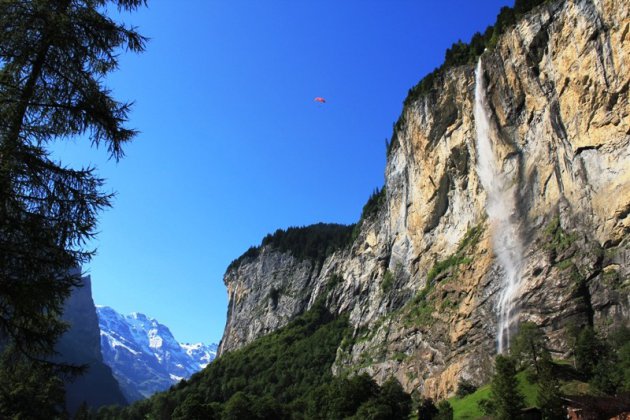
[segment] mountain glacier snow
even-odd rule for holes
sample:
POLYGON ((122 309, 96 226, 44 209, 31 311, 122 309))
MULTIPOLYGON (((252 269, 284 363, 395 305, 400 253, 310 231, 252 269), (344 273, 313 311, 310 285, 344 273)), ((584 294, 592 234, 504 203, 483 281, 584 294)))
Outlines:
POLYGON ((208 345, 201 343, 179 343, 173 336, 168 327, 145 315, 137 312, 127 315, 122 315, 109 307, 97 305, 103 358, 105 363, 110 366, 126 398, 130 401, 135 401, 167 389, 172 385, 202 369, 216 357, 217 344, 208 345))

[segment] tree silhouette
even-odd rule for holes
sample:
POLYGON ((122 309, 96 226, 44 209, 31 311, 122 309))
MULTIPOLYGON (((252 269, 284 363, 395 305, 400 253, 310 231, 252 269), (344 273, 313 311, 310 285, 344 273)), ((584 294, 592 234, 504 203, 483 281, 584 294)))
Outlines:
POLYGON ((133 29, 115 22, 104 14, 107 4, 130 11, 144 4, 144 0, 14 0, 0 2, 0 159, 0 342, 4 348, 10 342, 12 348, 31 363, 43 363, 52 352, 56 341, 67 327, 59 318, 62 307, 72 288, 80 283, 80 276, 72 269, 89 260, 94 252, 84 249, 87 241, 96 233, 97 211, 110 205, 111 195, 100 191, 104 181, 96 176, 93 168, 71 169, 51 157, 49 147, 53 141, 85 135, 94 146, 105 146, 113 159, 123 157, 123 145, 132 139, 137 132, 126 127, 130 104, 116 101, 103 83, 104 77, 118 66, 118 51, 122 49, 141 52, 146 40, 133 29))

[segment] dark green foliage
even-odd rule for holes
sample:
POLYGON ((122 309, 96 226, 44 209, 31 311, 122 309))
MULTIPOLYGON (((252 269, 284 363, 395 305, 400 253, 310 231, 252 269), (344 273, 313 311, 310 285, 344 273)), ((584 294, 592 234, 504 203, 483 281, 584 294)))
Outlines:
MULTIPOLYGON (((109 4, 130 11, 144 4, 143 0, 21 0, 17 1, 0 1, 0 148, 0 303, 0 335, 4 345, 8 342, 26 358, 20 366, 28 366, 33 376, 45 371, 52 377, 42 380, 40 394, 34 397, 28 393, 35 382, 25 367, 23 377, 16 377, 10 395, 2 392, 0 404, 4 407, 14 403, 15 416, 31 419, 31 414, 18 414, 34 412, 43 417, 58 409, 53 375, 59 373, 57 368, 46 366, 56 341, 67 327, 60 319, 63 303, 81 278, 70 270, 89 260, 94 253, 85 249, 86 244, 96 233, 98 211, 109 206, 112 195, 101 192, 103 182, 90 167, 72 169, 51 158, 49 150, 52 142, 86 134, 94 146, 106 146, 112 159, 123 157, 123 147, 137 132, 125 126, 131 103, 117 102, 103 83, 107 75, 117 68, 120 50, 143 51, 145 39, 134 30, 112 20, 104 14, 109 4), (20 405, 20 399, 32 399, 32 405, 20 405), (46 397, 52 406, 43 407, 46 397)), ((16 367, 2 364, 0 370, 2 375, 13 375, 16 367)))
MULTIPOLYGON (((175 420, 205 420, 220 419, 221 417, 222 411, 217 409, 209 404, 204 404, 204 402, 201 395, 197 394, 191 393, 175 408, 172 414, 172 418, 175 420)), ((234 395, 240 395, 238 393, 234 395)))
MULTIPOLYGON (((226 354, 216 363, 211 364, 204 372, 203 379, 212 379, 212 383, 222 383, 222 388, 214 387, 208 391, 209 401, 225 402, 235 392, 242 391, 248 394, 259 396, 267 394, 271 395, 282 403, 288 403, 323 381, 329 374, 326 369, 334 360, 336 350, 346 329, 346 320, 342 318, 335 320, 322 304, 318 304, 308 312, 294 321, 290 325, 275 333, 258 340, 255 346, 249 346, 242 350, 226 354)), ((194 386, 191 380, 189 386, 194 386)))
POLYGON ((593 369, 593 374, 589 383, 596 389, 605 394, 614 395, 622 391, 630 391, 630 330, 624 326, 619 329, 611 333, 606 340, 598 342, 598 358, 593 369))
POLYGON ((604 394, 611 395, 615 395, 620 384, 621 380, 621 373, 617 364, 616 355, 612 353, 611 349, 607 349, 607 351, 597 362, 593 370, 593 374, 589 383, 594 388, 604 394))
POLYGON ((610 334, 609 340, 610 344, 615 354, 616 362, 616 367, 619 373, 619 383, 618 390, 626 392, 630 392, 630 329, 626 327, 622 327, 610 334))
POLYGON ((389 418, 406 418, 411 410, 411 397, 405 393, 400 383, 395 378, 389 378, 381 387, 380 397, 378 397, 381 406, 389 406, 393 417, 389 418))
POLYGON ((511 420, 519 417, 521 411, 524 406, 524 398, 518 388, 518 382, 516 376, 516 364, 515 360, 509 357, 501 355, 497 355, 495 359, 495 373, 492 379, 490 403, 485 405, 484 409, 489 411, 493 418, 497 420, 511 420))
POLYGON ((549 0, 516 0, 514 8, 507 7, 503 7, 498 14, 494 25, 487 28, 483 34, 477 32, 472 37, 470 43, 466 43, 459 40, 446 50, 444 62, 441 66, 425 76, 417 85, 410 89, 407 97, 404 102, 405 106, 409 105, 420 97, 436 89, 440 84, 439 82, 448 69, 458 66, 474 63, 486 48, 491 49, 496 45, 499 37, 518 21, 518 19, 537 6, 544 3, 549 0))
POLYGON ((260 253, 261 246, 251 246, 248 250, 236 259, 231 262, 228 266, 226 272, 237 268, 243 263, 252 261, 258 257, 260 253))
POLYGON ((589 326, 585 326, 579 333, 576 342, 574 353, 576 369, 588 378, 589 378, 593 375, 595 366, 603 351, 603 343, 597 336, 593 328, 589 326))
POLYGON ((347 418, 354 420, 386 420, 402 418, 403 417, 397 417, 392 411, 391 406, 383 402, 376 399, 370 399, 359 407, 354 416, 347 418))
POLYGON ((434 290, 433 285, 429 283, 411 299, 408 301, 402 309, 403 313, 403 321, 406 326, 416 325, 428 325, 432 319, 432 314, 435 309, 435 302, 433 299, 429 299, 429 294, 434 290))
POLYGON ((541 329, 535 324, 531 322, 524 322, 519 325, 518 332, 514 337, 511 343, 510 349, 510 353, 517 362, 517 365, 522 368, 534 368, 536 375, 540 375, 541 369, 541 364, 552 359, 546 346, 546 337, 541 329))
POLYGON ((81 249, 96 232, 96 212, 109 205, 111 196, 100 191, 103 181, 96 177, 92 168, 70 169, 51 159, 47 148, 55 140, 88 133, 94 145, 105 145, 114 159, 123 156, 122 146, 137 133, 125 127, 130 104, 117 102, 101 82, 105 76, 117 67, 120 49, 142 51, 145 40, 136 32, 113 21, 101 13, 108 2, 132 11, 144 2, 136 0, 100 1, 24 0, 0 2, 0 149, 0 291, 3 304, 0 313, 0 334, 9 337, 20 350, 32 355, 50 353, 56 339, 66 327, 58 319, 62 303, 77 283, 77 277, 69 274, 70 269, 88 260, 93 253, 81 249))
POLYGON ((437 415, 433 418, 436 420, 453 420, 454 414, 453 409, 450 403, 446 400, 443 400, 438 403, 437 407, 438 411, 437 415))
POLYGON ((630 340, 620 347, 617 354, 618 356, 618 368, 621 374, 620 383, 620 389, 626 392, 630 392, 630 340))
POLYGON ((560 219, 556 215, 545 228, 544 232, 546 236, 545 248, 546 248, 554 253, 553 259, 558 254, 566 250, 576 241, 577 237, 576 233, 569 233, 565 232, 560 223, 560 219))
POLYGON ((435 419, 439 412, 438 408, 435 405, 431 398, 425 398, 420 401, 418 408, 418 420, 431 420, 435 419))
POLYGON ((386 187, 376 188, 370 196, 363 208, 359 222, 354 227, 351 236, 350 243, 354 242, 357 237, 364 222, 368 220, 373 220, 386 203, 386 187))
POLYGON ((343 418, 364 419, 383 419, 406 418, 410 412, 411 402, 410 396, 406 394, 398 382, 394 379, 388 379, 381 388, 370 378, 365 374, 347 378, 336 377, 329 383, 321 386, 312 393, 308 401, 308 407, 305 414, 305 418, 312 419, 336 419, 343 418))
POLYGON ((266 395, 262 397, 255 399, 252 406, 252 410, 256 415, 257 418, 263 420, 274 420, 286 417, 284 410, 280 403, 271 396, 270 395, 266 395))
POLYGON ((538 364, 539 368, 537 376, 538 384, 538 390, 536 403, 541 410, 544 419, 549 420, 560 420, 566 418, 566 413, 563 407, 562 395, 560 391, 560 385, 559 381, 554 373, 554 365, 547 353, 546 356, 542 357, 538 364))
POLYGON ((26 357, 10 345, 1 355, 0 384, 0 418, 7 419, 52 419, 60 417, 65 411, 64 404, 65 393, 62 380, 58 377, 58 373, 52 365, 35 362, 26 357))
MULTIPOLYGON (((222 356, 184 384, 124 409, 118 409, 114 416, 127 419, 142 419, 148 416, 160 419, 302 419, 336 419, 349 417, 375 419, 406 418, 409 413, 411 401, 398 382, 392 379, 386 381, 381 388, 369 376, 361 375, 350 378, 332 377, 331 366, 336 356, 336 351, 343 337, 347 332, 347 318, 334 318, 324 306, 322 298, 310 310, 285 327, 257 340, 244 348, 222 356)), ((107 418, 110 413, 99 414, 98 418, 107 418)))
POLYGON ((240 391, 234 394, 226 403, 223 409, 222 419, 227 420, 233 420, 252 419, 257 418, 251 407, 252 403, 251 399, 246 394, 240 391))
POLYGON ((330 419, 337 418, 344 418, 354 415, 362 404, 376 397, 378 392, 378 387, 374 381, 368 376, 364 374, 352 377, 348 379, 344 378, 339 378, 326 385, 327 390, 325 398, 321 400, 318 409, 322 411, 322 418, 330 419))
POLYGON ((575 360, 575 368, 583 380, 588 381, 591 387, 602 394, 614 395, 624 391, 630 391, 630 330, 624 327, 610 333, 606 339, 601 338, 592 327, 587 326, 580 328, 572 327, 568 333, 573 336, 574 347, 573 352, 575 360))
POLYGON ((547 0, 516 0, 513 8, 516 16, 522 15, 526 13, 538 5, 542 4, 547 0))
POLYGON ((227 271, 235 269, 245 262, 251 261, 258 257, 262 247, 269 246, 282 252, 289 252, 295 257, 301 260, 308 259, 320 264, 327 256, 348 245, 351 240, 354 225, 347 225, 319 223, 304 227, 290 227, 285 230, 279 229, 273 234, 269 234, 264 237, 260 246, 250 247, 247 251, 228 266, 227 271))
POLYGON ((394 276, 390 270, 386 270, 381 284, 381 288, 384 294, 390 291, 394 283, 394 276))
POLYGON ((457 390, 456 391, 456 395, 458 398, 462 398, 468 395, 472 394, 477 390, 477 386, 476 386, 471 382, 465 379, 461 378, 458 382, 457 390))
POLYGON ((385 203, 386 197, 386 192, 385 187, 381 188, 376 188, 370 196, 367 202, 363 207, 361 216, 361 220, 366 220, 373 219, 378 213, 385 203))
POLYGON ((470 259, 460 255, 452 255, 446 259, 437 262, 431 269, 427 274, 427 282, 432 282, 440 274, 453 267, 456 267, 461 264, 466 264, 471 262, 470 259))
POLYGON ((496 27, 497 33, 503 33, 508 28, 512 26, 516 23, 516 15, 514 9, 506 6, 501 8, 496 21, 494 28, 492 28, 493 34, 496 27))

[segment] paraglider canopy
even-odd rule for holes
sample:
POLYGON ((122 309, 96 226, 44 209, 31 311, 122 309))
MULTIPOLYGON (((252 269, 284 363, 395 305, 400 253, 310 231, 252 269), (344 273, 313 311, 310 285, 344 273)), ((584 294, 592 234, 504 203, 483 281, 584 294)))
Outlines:
POLYGON ((322 103, 326 103, 326 102, 325 98, 321 97, 315 97, 314 100, 316 102, 322 103))

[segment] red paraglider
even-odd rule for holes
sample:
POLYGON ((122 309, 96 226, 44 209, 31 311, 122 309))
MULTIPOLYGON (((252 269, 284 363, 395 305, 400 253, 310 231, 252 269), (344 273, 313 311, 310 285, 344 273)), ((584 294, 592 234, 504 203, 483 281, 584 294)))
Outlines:
POLYGON ((314 100, 316 102, 322 103, 326 103, 326 102, 325 98, 321 97, 315 97, 314 100))

